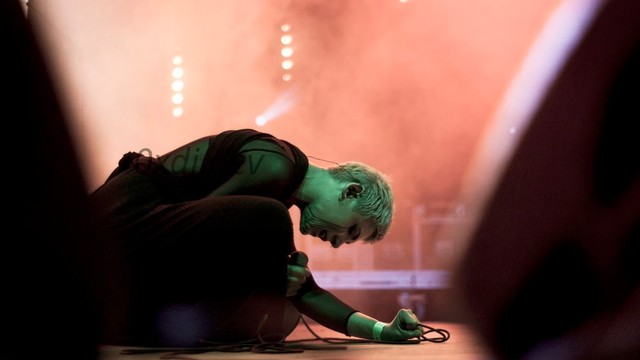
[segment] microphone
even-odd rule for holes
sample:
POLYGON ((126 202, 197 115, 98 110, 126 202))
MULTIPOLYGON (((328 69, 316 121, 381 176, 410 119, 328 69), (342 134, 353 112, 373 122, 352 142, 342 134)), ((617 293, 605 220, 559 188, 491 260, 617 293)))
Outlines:
POLYGON ((303 267, 307 267, 308 261, 308 257, 304 252, 300 251, 295 251, 290 255, 289 262, 290 265, 295 265, 303 267))

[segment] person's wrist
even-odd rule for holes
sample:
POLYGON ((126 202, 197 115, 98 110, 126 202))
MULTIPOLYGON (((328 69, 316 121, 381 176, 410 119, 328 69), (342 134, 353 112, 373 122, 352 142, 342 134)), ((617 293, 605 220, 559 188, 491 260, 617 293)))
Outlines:
POLYGON ((373 339, 377 341, 381 341, 381 335, 385 325, 387 325, 385 323, 378 321, 374 324, 374 325, 372 329, 372 335, 373 339))

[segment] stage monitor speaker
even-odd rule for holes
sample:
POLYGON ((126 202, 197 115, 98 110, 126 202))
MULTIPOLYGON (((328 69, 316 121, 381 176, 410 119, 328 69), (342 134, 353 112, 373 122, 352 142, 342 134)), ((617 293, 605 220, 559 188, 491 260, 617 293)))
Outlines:
POLYGON ((468 244, 455 272, 454 281, 471 323, 498 359, 640 359, 640 195, 640 3, 636 0, 605 0, 557 74, 532 115, 526 130, 483 206, 482 214, 467 238, 468 244))

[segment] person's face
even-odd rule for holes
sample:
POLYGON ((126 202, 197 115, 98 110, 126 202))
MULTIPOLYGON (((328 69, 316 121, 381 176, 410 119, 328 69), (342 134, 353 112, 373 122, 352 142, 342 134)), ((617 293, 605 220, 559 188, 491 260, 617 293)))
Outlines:
POLYGON ((339 196, 334 193, 330 194, 309 204, 301 210, 300 231, 304 234, 308 234, 317 237, 326 242, 330 242, 332 247, 337 248, 344 244, 350 244, 371 237, 375 230, 375 225, 373 221, 363 218, 356 210, 356 205, 357 199, 349 197, 344 197, 341 201, 339 196))

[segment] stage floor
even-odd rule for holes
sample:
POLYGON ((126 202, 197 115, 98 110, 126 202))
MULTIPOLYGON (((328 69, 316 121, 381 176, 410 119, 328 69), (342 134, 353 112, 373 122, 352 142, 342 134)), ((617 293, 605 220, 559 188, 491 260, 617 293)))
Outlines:
MULTIPOLYGON (((131 355, 122 353, 122 350, 138 348, 108 346, 100 347, 99 360, 141 360, 174 359, 231 359, 235 360, 268 359, 274 360, 287 359, 298 360, 302 359, 329 360, 386 360, 393 359, 422 360, 431 359, 454 360, 493 360, 492 356, 468 327, 462 324, 448 323, 427 323, 430 327, 447 329, 450 333, 450 339, 443 343, 422 342, 414 344, 339 344, 335 345, 317 341, 304 342, 302 345, 323 347, 316 350, 305 348, 302 352, 294 353, 256 353, 248 351, 240 352, 209 352, 198 354, 179 354, 173 355, 169 352, 131 355)), ((317 335, 323 338, 354 339, 350 338, 314 323, 310 323, 310 328, 317 335)), ((313 339, 317 337, 311 333, 304 324, 300 323, 294 332, 286 340, 295 340, 313 339)))

